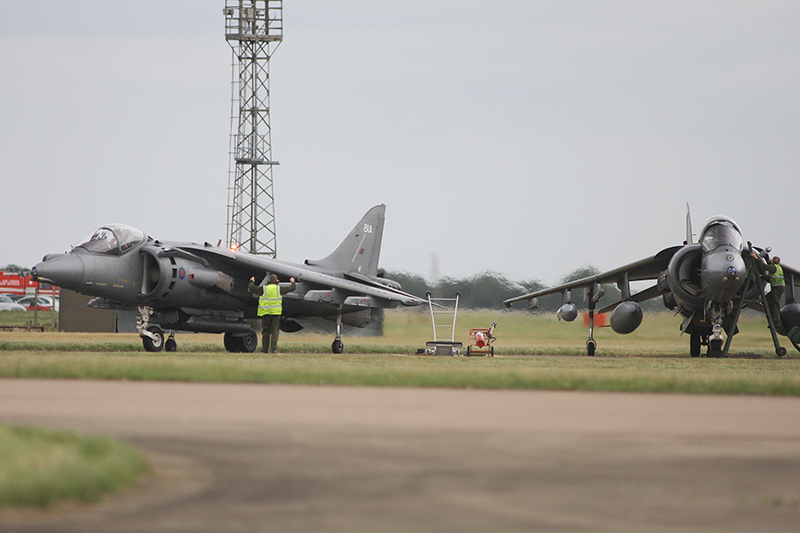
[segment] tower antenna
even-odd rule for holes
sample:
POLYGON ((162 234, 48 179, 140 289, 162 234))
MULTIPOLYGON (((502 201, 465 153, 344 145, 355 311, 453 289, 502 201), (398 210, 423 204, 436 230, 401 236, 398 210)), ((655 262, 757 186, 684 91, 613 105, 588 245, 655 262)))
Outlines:
POLYGON ((254 254, 277 256, 272 168, 279 163, 272 159, 269 107, 269 60, 283 39, 282 0, 226 0, 224 9, 225 25, 225 37, 232 49, 232 62, 231 131, 228 193, 228 212, 227 241, 231 249, 242 249, 254 254), (238 125, 234 131, 234 118, 238 125))

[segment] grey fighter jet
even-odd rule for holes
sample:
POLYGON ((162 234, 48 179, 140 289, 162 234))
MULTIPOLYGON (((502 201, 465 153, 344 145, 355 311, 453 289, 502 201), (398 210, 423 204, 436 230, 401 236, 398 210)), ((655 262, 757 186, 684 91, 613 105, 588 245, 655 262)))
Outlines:
POLYGON ((248 282, 252 276, 259 280, 274 274, 283 282, 294 276, 298 288, 284 296, 281 330, 297 331, 303 327, 294 320, 309 317, 323 317, 336 322, 336 334, 332 346, 333 353, 343 353, 342 324, 365 327, 370 322, 371 309, 421 305, 428 301, 402 291, 398 283, 381 277, 378 266, 384 222, 385 205, 378 205, 368 211, 334 252, 323 259, 297 264, 289 263, 208 244, 180 243, 155 240, 137 229, 121 224, 105 225, 68 253, 48 255, 32 269, 32 274, 39 280, 95 297, 89 307, 138 310, 137 327, 147 351, 176 350, 174 331, 223 333, 226 350, 233 352, 253 352, 258 345, 258 337, 247 321, 257 315, 257 298, 248 291, 248 282), (164 330, 172 333, 165 341, 164 330))
MULTIPOLYGON (((705 344, 708 356, 725 356, 730 343, 730 337, 737 332, 736 324, 742 307, 746 306, 763 311, 764 280, 759 276, 757 262, 750 256, 751 250, 764 257, 770 251, 745 245, 738 225, 730 218, 723 216, 712 217, 703 226, 699 243, 692 243, 691 224, 687 209, 687 238, 685 244, 664 249, 655 255, 610 271, 503 301, 506 309, 516 302, 527 300, 531 309, 538 306, 537 298, 556 293, 562 293, 562 304, 557 313, 559 318, 570 322, 578 316, 577 307, 572 300, 571 290, 584 288, 589 312, 589 338, 586 343, 588 355, 594 355, 597 344, 593 336, 596 305, 604 293, 602 285, 616 283, 621 293, 620 300, 602 309, 598 313, 612 312, 609 326, 619 334, 632 333, 642 323, 643 313, 638 303, 661 296, 665 307, 682 315, 681 333, 690 334, 690 353, 692 357, 699 357, 705 344), (655 280, 655 284, 639 293, 632 293, 630 281, 655 280), (729 336, 723 348, 723 332, 729 336)), ((787 351, 779 345, 774 324, 779 321, 778 333, 786 334, 793 326, 800 326, 800 304, 795 301, 794 285, 800 285, 800 272, 782 264, 786 283, 785 304, 779 317, 768 317, 777 353, 781 357, 787 351)))

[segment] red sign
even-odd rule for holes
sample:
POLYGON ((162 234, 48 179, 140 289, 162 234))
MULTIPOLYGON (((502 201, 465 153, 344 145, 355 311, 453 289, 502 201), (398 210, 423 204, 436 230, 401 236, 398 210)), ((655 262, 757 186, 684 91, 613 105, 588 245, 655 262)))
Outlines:
MULTIPOLYGON (((33 280, 31 276, 26 276, 16 273, 10 273, 0 272, 0 294, 17 294, 21 295, 28 294, 33 295, 39 285, 39 294, 46 295, 53 295, 53 287, 48 284, 41 284, 33 280)), ((59 292, 57 286, 56 288, 56 296, 59 292)))

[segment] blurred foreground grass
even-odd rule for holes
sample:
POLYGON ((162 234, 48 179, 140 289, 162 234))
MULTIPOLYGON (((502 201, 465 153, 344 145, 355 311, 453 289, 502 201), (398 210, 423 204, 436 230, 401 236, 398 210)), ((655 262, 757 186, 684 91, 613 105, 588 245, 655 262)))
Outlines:
POLYGON ((57 501, 66 500, 85 502, 96 501, 105 493, 127 484, 147 470, 148 466, 139 452, 124 443, 103 437, 82 437, 67 431, 56 431, 25 427, 9 427, 0 425, 0 508, 9 507, 31 506, 45 508, 57 501))

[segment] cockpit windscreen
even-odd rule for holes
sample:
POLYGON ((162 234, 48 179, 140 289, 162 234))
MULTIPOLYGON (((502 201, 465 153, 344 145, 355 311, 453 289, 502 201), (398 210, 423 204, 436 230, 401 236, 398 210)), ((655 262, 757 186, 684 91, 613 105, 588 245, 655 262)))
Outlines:
POLYGON ((709 252, 721 246, 731 246, 741 252, 743 248, 743 240, 741 234, 738 229, 726 221, 721 221, 709 225, 705 230, 701 239, 701 244, 704 251, 709 252))
POLYGON ((115 224, 102 227, 95 231, 91 236, 87 238, 78 246, 91 252, 116 255, 120 255, 129 249, 141 243, 144 239, 144 233, 137 229, 123 224, 115 224))

